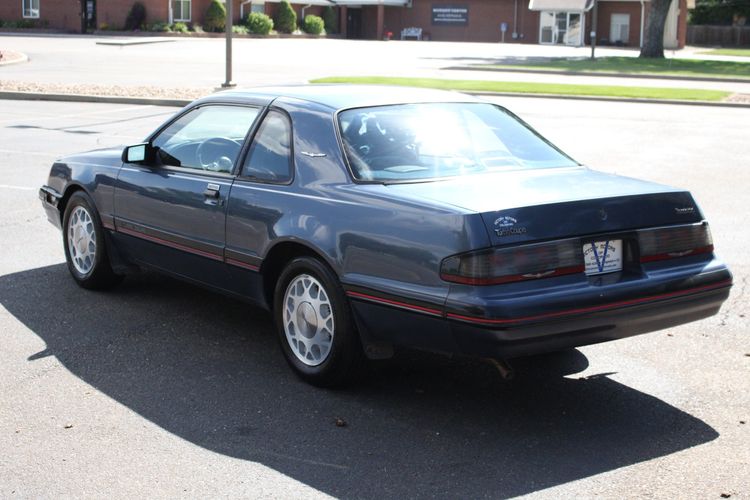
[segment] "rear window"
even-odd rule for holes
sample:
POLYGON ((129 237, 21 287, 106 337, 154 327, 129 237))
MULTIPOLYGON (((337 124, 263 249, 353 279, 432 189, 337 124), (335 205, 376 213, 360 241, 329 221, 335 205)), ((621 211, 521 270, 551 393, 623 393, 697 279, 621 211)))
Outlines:
POLYGON ((362 181, 391 182, 407 182, 476 174, 504 170, 576 166, 576 163, 511 114, 496 105, 481 103, 424 103, 351 109, 339 113, 339 126, 346 154, 355 178, 362 181))

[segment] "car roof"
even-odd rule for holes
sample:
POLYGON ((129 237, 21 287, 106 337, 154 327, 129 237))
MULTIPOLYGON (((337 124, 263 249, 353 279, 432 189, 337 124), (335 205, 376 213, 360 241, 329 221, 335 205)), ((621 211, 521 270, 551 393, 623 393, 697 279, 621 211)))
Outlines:
POLYGON ((254 99, 262 99, 270 101, 279 98, 294 98, 320 104, 336 110, 350 108, 395 104, 430 102, 481 102, 477 98, 457 92, 397 86, 377 85, 329 84, 308 84, 300 85, 248 88, 220 92, 204 99, 204 101, 213 100, 223 100, 229 97, 233 100, 254 99))

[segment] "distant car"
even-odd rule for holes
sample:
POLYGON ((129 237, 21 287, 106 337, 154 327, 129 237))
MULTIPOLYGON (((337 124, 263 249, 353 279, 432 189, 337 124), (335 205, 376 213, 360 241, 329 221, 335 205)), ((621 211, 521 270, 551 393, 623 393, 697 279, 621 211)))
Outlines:
POLYGON ((68 267, 76 282, 87 289, 114 286, 131 268, 150 268, 241 298, 273 311, 283 354, 296 373, 313 384, 328 386, 346 383, 365 358, 389 357, 395 345, 503 359, 611 340, 670 327, 714 315, 730 292, 732 274, 715 256, 709 226, 689 192, 639 180, 597 172, 578 164, 502 107, 457 93, 371 86, 302 86, 224 92, 193 102, 160 127, 141 144, 74 155, 55 162, 40 196, 50 222, 61 228, 68 267))

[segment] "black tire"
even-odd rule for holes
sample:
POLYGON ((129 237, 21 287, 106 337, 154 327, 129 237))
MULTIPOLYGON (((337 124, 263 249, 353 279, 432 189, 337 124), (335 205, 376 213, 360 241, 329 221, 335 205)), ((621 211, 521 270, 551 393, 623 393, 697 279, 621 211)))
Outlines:
POLYGON ((123 278, 112 270, 107 252, 104 231, 100 218, 93 201, 89 195, 83 191, 77 191, 69 199, 65 207, 63 219, 63 242, 68 269, 77 284, 86 289, 108 289, 120 283, 123 278), (95 243, 93 258, 88 260, 83 264, 74 262, 75 257, 71 254, 77 253, 77 249, 70 249, 69 239, 71 219, 74 213, 81 214, 81 211, 75 211, 80 207, 89 215, 91 227, 93 231, 93 237, 91 241, 95 243), (90 267, 90 269, 80 269, 81 265, 90 267))
MULTIPOLYGON (((363 364, 364 357, 360 339, 353 320, 351 308, 337 277, 326 265, 317 259, 309 257, 299 257, 291 261, 283 270, 276 284, 274 296, 274 317, 279 343, 287 361, 297 375, 310 384, 321 387, 340 387, 355 381, 363 364), (293 350, 295 341, 288 339, 284 317, 284 307, 293 308, 284 302, 291 283, 304 281, 304 275, 314 278, 321 286, 331 306, 325 310, 332 312, 333 335, 326 355, 320 360, 308 360, 304 363, 293 350), (313 366, 307 363, 320 363, 313 366)), ((316 327, 316 331, 324 330, 316 327)), ((320 320, 316 318, 315 325, 320 320)))

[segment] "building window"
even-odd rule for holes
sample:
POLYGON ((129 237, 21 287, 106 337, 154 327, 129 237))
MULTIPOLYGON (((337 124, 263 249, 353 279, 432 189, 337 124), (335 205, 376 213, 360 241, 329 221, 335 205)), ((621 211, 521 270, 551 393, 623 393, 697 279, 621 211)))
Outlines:
POLYGON ((251 4, 251 12, 264 13, 265 13, 265 3, 263 2, 254 2, 252 3, 251 4))
POLYGON ((610 42, 617 44, 628 44, 629 40, 630 22, 630 14, 611 14, 610 38, 610 42))
POLYGON ((23 18, 40 18, 40 0, 22 0, 22 14, 23 18))
POLYGON ((187 22, 191 21, 191 0, 172 0, 173 21, 178 22, 187 22))

